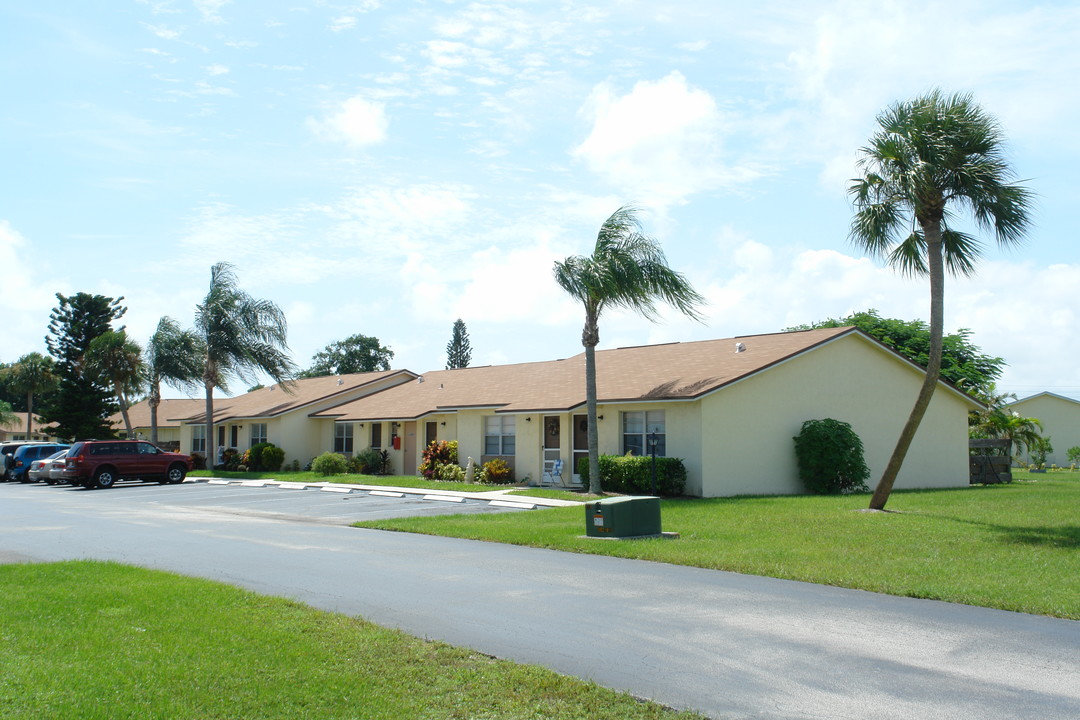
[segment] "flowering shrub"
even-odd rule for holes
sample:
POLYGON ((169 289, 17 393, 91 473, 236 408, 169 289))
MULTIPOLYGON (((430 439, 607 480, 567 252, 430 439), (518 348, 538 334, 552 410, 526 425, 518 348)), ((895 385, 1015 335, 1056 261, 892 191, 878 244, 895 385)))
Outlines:
POLYGON ((506 462, 500 458, 494 458, 484 464, 479 478, 479 482, 487 484, 507 484, 513 482, 513 471, 506 462))
POLYGON ((419 469, 419 474, 425 478, 435 480, 440 479, 440 467, 448 465, 458 466, 458 441, 444 441, 440 442, 432 441, 425 449, 423 453, 423 460, 419 469))

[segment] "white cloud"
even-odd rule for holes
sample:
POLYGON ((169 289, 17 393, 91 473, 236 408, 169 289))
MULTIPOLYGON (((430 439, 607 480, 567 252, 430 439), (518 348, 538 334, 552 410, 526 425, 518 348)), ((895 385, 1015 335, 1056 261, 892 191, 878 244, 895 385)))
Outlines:
POLYGON ((175 30, 162 25, 161 26, 147 24, 149 23, 142 22, 141 24, 156 36, 166 40, 175 40, 179 38, 183 31, 181 30, 175 30))
POLYGON ((354 28, 357 24, 357 18, 353 16, 342 16, 332 20, 330 24, 329 29, 334 32, 340 32, 354 28))
POLYGON ((220 14, 222 8, 231 3, 231 0, 193 0, 195 7, 202 15, 204 21, 210 23, 218 24, 224 22, 220 14))
POLYGON ((662 206, 680 202, 693 194, 752 179, 756 174, 751 169, 725 166, 722 155, 722 142, 727 123, 711 95, 705 90, 690 87, 682 74, 675 71, 660 80, 638 82, 630 93, 619 97, 608 83, 597 85, 582 112, 592 123, 590 134, 573 152, 593 171, 632 198, 639 198, 662 206))
POLYGON ((0 361, 12 362, 25 353, 33 351, 44 352, 43 339, 51 308, 55 303, 55 289, 63 282, 56 272, 58 268, 45 257, 37 257, 33 245, 6 220, 0 220, 0 266, 4 273, 3 290, 0 294, 0 317, 4 317, 0 361))
POLYGON ((362 147, 379 143, 386 139, 389 121, 385 115, 385 103, 368 101, 363 96, 357 95, 345 101, 338 112, 320 121, 309 117, 306 124, 319 139, 342 141, 354 147, 362 147))
POLYGON ((214 64, 209 66, 205 66, 204 69, 210 76, 218 76, 227 74, 231 71, 227 66, 219 64, 214 64))

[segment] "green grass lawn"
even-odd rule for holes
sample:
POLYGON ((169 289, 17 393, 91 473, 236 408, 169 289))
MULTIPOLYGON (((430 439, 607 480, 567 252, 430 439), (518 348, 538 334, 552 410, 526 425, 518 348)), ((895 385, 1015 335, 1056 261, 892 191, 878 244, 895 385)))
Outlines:
POLYGON ((869 495, 765 497, 669 500, 662 502, 663 530, 681 533, 680 539, 620 541, 585 539, 585 513, 582 507, 548 509, 521 513, 406 518, 358 523, 362 527, 427 533, 672 563, 813 582, 906 596, 936 599, 1080 620, 1080 473, 1048 473, 1040 476, 1018 471, 1014 484, 949 490, 894 492, 885 512, 865 512, 869 495))
POLYGON ((310 471, 290 472, 250 472, 197 470, 188 474, 192 477, 198 477, 228 479, 271 479, 286 482, 316 483, 323 482, 365 485, 415 488, 429 490, 442 490, 460 492, 483 492, 509 488, 505 485, 488 485, 426 480, 416 476, 378 476, 357 474, 323 475, 310 471))
POLYGON ((262 596, 222 584, 113 564, 82 561, 43 565, 0 565, 0 716, 11 719, 66 718, 148 719, 219 718, 360 718, 369 719, 580 718, 637 719, 696 718, 534 666, 519 665, 436 642, 429 642, 343 615, 322 612, 294 602, 262 596))

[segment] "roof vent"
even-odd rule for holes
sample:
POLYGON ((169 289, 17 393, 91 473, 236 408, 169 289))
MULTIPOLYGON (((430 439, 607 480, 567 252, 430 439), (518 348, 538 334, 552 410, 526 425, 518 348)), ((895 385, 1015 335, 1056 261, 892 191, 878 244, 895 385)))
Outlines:
POLYGON ((422 383, 424 382, 424 378, 423 376, 419 376, 417 379, 418 384, 422 383))
POLYGON ((746 349, 745 344, 741 342, 737 342, 735 345, 735 352, 738 353, 744 352, 746 349))
POLYGON ((337 381, 337 385, 340 386, 344 384, 344 380, 342 378, 338 378, 337 381))

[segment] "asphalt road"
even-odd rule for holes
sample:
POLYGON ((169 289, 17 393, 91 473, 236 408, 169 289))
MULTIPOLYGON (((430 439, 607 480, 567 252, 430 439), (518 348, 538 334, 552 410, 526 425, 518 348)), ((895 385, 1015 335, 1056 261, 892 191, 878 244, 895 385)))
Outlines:
POLYGON ((332 502, 334 520, 308 516, 312 504, 326 503, 320 491, 185 485, 90 491, 8 484, 0 486, 0 561, 47 561, 72 558, 107 559, 211 578, 345 613, 517 661, 535 663, 681 708, 694 708, 716 718, 1012 718, 1080 718, 1080 623, 1008 612, 713 571, 460 540, 354 529, 340 525, 340 508, 359 513, 361 498, 332 502))

